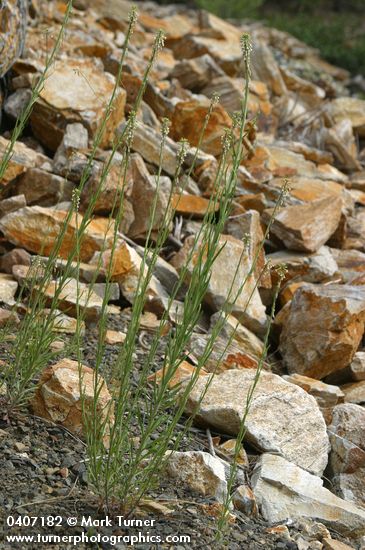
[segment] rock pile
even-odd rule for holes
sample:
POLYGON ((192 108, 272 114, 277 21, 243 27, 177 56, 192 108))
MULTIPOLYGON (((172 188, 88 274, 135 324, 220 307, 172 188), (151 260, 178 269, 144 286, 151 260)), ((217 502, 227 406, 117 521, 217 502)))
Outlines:
MULTIPOLYGON (((191 376, 207 336, 233 287, 233 295, 246 276, 247 282, 231 310, 218 342, 187 403, 187 415, 198 404, 198 422, 224 435, 236 436, 263 348, 263 339, 276 284, 280 284, 277 312, 272 332, 273 354, 266 360, 246 420, 246 443, 261 454, 252 477, 252 490, 242 483, 233 501, 239 509, 256 510, 255 497, 264 517, 273 522, 300 517, 313 518, 355 538, 365 534, 365 449, 364 444, 365 364, 363 343, 365 310, 365 100, 350 96, 346 85, 350 74, 319 59, 316 51, 287 34, 261 25, 231 24, 208 13, 143 2, 105 131, 80 199, 80 212, 70 220, 59 254, 60 270, 74 243, 76 228, 90 203, 115 139, 124 129, 147 65, 157 28, 166 31, 165 46, 153 68, 137 117, 131 160, 123 188, 120 153, 114 155, 106 182, 100 193, 80 251, 81 303, 86 323, 93 323, 100 317, 103 287, 90 289, 92 275, 101 263, 97 283, 102 284, 109 266, 115 287, 110 308, 117 314, 126 302, 133 304, 151 207, 156 197, 162 121, 165 116, 172 122, 161 159, 162 174, 156 202, 155 235, 167 208, 181 137, 190 143, 179 183, 186 186, 182 196, 172 196, 176 214, 171 236, 147 289, 146 311, 161 315, 207 211, 222 151, 222 134, 233 125, 231 115, 240 108, 244 79, 240 38, 242 32, 250 32, 253 48, 248 116, 250 128, 244 142, 245 155, 239 168, 233 210, 220 238, 221 252, 214 265, 204 301, 205 314, 213 315, 212 326, 195 332, 187 359, 172 385, 191 376), (109 265, 114 226, 107 221, 115 202, 123 193, 125 204, 113 265, 109 265), (271 219, 285 178, 290 180, 291 192, 271 223, 271 219), (220 95, 198 150, 199 130, 203 127, 214 91, 220 95), (200 404, 199 396, 214 371, 218 371, 200 404), (287 264, 286 276, 279 281, 276 266, 287 264), (268 225, 272 224, 262 250, 260 244, 268 225), (323 487, 323 473, 331 482, 330 490, 323 487), (273 270, 261 273, 268 259, 273 270), (225 349, 222 365, 217 364, 221 349, 225 349)), ((127 26, 129 3, 122 0, 76 2, 60 57, 55 63, 31 115, 26 134, 18 141, 0 186, 0 282, 1 320, 6 319, 33 255, 49 256, 77 189, 116 79, 127 26)), ((34 405, 36 412, 82 433, 78 396, 69 386, 76 367, 71 363, 52 367, 42 376, 34 405), (64 406, 54 403, 59 396, 64 406)), ((2 105, 8 125, 13 124, 29 97, 29 89, 44 67, 49 45, 36 25, 29 26, 23 56, 16 60, 9 75, 9 93, 2 105)), ((170 460, 169 474, 199 492, 222 500, 227 486, 224 468, 216 457, 194 452, 177 454, 170 460)), ((66 4, 50 1, 42 12, 41 3, 33 3, 34 15, 57 34, 66 4)), ((69 279, 60 300, 64 330, 72 331, 77 292, 75 279, 69 279)), ((181 295, 169 320, 170 325, 178 322, 184 306, 181 295)), ((0 135, 0 156, 9 144, 9 130, 0 135)), ((193 254, 184 276, 187 284, 196 258, 193 254)), ((57 284, 54 280, 44 292, 49 301, 57 284)), ((92 388, 92 371, 84 366, 86 383, 92 388)), ((123 334, 108 334, 112 343, 123 342, 123 334)), ((212 207, 219 218, 219 201, 212 207)), ((150 379, 160 381, 163 372, 150 379)), ((320 547, 337 548, 328 542, 320 547)))

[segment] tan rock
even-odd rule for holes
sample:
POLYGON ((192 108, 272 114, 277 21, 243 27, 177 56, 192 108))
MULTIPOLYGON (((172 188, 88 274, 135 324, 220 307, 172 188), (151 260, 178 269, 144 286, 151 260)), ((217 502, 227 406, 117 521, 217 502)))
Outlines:
POLYGON ((28 206, 35 204, 39 206, 51 206, 60 202, 70 201, 72 197, 72 193, 74 186, 71 182, 64 178, 37 168, 29 168, 18 180, 16 186, 17 193, 24 195, 28 206))
POLYGON ((283 328, 280 339, 280 348, 284 362, 290 373, 297 373, 317 379, 321 379, 328 374, 346 367, 351 361, 358 347, 364 331, 365 311, 365 293, 356 286, 334 285, 309 285, 299 288, 295 294, 289 308, 289 313, 283 328))
POLYGON ((351 375, 352 380, 357 381, 365 381, 365 352, 363 351, 360 351, 356 352, 350 365, 349 368, 351 375))
POLYGON ((120 344, 124 342, 126 337, 126 334, 120 331, 111 330, 107 330, 105 336, 105 342, 106 344, 115 345, 120 344))
POLYGON ((172 198, 172 208, 177 211, 175 212, 184 216, 189 216, 193 218, 204 218, 205 214, 209 211, 210 212, 215 211, 216 213, 219 209, 219 203, 214 203, 202 197, 194 195, 186 194, 175 194, 172 198))
MULTIPOLYGON (((180 365, 176 368, 173 374, 169 373, 169 368, 164 369, 160 369, 155 373, 151 374, 148 378, 149 381, 153 381, 160 385, 165 377, 169 377, 170 379, 167 384, 170 389, 176 386, 186 379, 190 379, 197 371, 196 367, 195 367, 186 361, 182 361, 180 365)), ((199 376, 205 376, 209 373, 205 369, 201 368, 199 372, 199 376)))
POLYGON ((209 54, 224 71, 230 76, 237 76, 242 62, 242 53, 239 42, 239 38, 235 41, 229 41, 208 37, 189 34, 176 41, 169 41, 168 43, 174 53, 175 59, 190 59, 199 57, 205 54, 209 54))
MULTIPOLYGON (((110 268, 111 277, 112 281, 118 282, 122 294, 130 303, 134 302, 135 295, 137 290, 139 275, 142 263, 142 259, 136 251, 124 241, 119 240, 113 255, 112 264, 111 269, 109 266, 111 259, 111 250, 107 250, 102 253, 101 262, 101 266, 106 273, 110 268)), ((164 288, 156 277, 152 276, 146 291, 146 301, 150 302, 155 298, 163 299, 169 297, 164 288)), ((91 263, 98 264, 99 260, 97 255, 93 258, 91 263)))
MULTIPOLYGON (((343 191, 343 186, 337 182, 329 180, 323 180, 318 178, 301 176, 293 175, 295 176, 290 177, 290 196, 304 202, 311 202, 326 198, 331 199, 335 196, 340 196, 343 191)), ((283 178, 281 177, 275 178, 269 184, 280 189, 283 185, 283 178)))
POLYGON ((364 100, 352 97, 341 97, 335 99, 328 104, 328 113, 335 123, 341 122, 342 120, 347 119, 351 120, 352 128, 361 136, 365 135, 365 102, 364 100))
MULTIPOLYGON (((92 411, 95 387, 94 372, 91 368, 81 365, 80 370, 77 362, 69 359, 63 359, 56 364, 44 370, 38 383, 36 392, 31 404, 34 414, 62 425, 80 437, 83 433, 82 402, 86 410, 92 411), (82 381, 82 395, 80 395, 80 374, 82 381)), ((113 422, 113 410, 112 399, 104 380, 99 375, 98 380, 99 388, 97 410, 100 420, 103 424, 104 442, 107 443, 109 430, 113 422)))
POLYGON ((181 483, 194 493, 206 497, 213 497, 220 502, 224 501, 227 491, 227 485, 224 465, 221 460, 205 452, 199 451, 177 452, 170 452, 166 467, 166 471, 167 475, 175 480, 175 483, 181 483))
POLYGON ((252 62, 253 78, 257 80, 265 82, 274 95, 282 95, 287 93, 287 89, 279 69, 271 50, 262 42, 255 43, 252 55, 252 62))
POLYGON ((272 454, 263 454, 254 470, 251 481, 254 493, 261 511, 266 520, 273 523, 280 522, 289 519, 311 518, 324 524, 345 535, 355 538, 365 533, 365 510, 336 496, 323 486, 323 481, 318 477, 307 472, 280 456, 272 454))
MULTIPOLYGON (((321 476, 327 463, 327 455, 329 446, 325 423, 314 398, 298 387, 273 374, 262 371, 257 385, 246 421, 246 440, 262 450, 268 450, 278 452, 298 465, 321 476)), ((256 371, 246 370, 230 370, 212 379, 197 411, 196 420, 227 434, 237 435, 245 410, 246 399, 255 377, 256 371)), ((196 407, 209 379, 202 378, 197 380, 186 406, 186 413, 191 413, 196 407)))
POLYGON ((320 408, 325 408, 334 407, 339 403, 343 402, 344 398, 344 394, 338 386, 330 385, 322 382, 318 380, 297 374, 283 376, 284 379, 293 384, 297 385, 302 388, 315 398, 320 408))
POLYGON ((353 547, 349 545, 334 539, 330 538, 326 538, 321 542, 323 542, 323 546, 324 550, 353 550, 353 547))
MULTIPOLYGON (((224 340, 228 341, 233 336, 232 343, 235 343, 243 350, 254 357, 261 358, 264 353, 264 346, 262 341, 253 333, 243 325, 238 322, 236 318, 228 314, 225 318, 223 326, 220 332, 220 337, 224 340)), ((221 314, 218 312, 212 316, 209 323, 211 323, 210 332, 213 330, 216 323, 220 318, 221 314)))
POLYGON ((254 275, 258 283, 258 288, 271 288, 271 279, 270 272, 265 269, 265 254, 263 245, 264 235, 261 224, 259 213, 254 210, 250 210, 235 217, 235 209, 232 214, 228 219, 225 226, 225 232, 239 240, 246 241, 248 246, 251 265, 255 264, 254 271, 254 275))
MULTIPOLYGON (((205 297, 205 301, 216 311, 228 306, 225 302, 233 302, 233 297, 237 298, 230 313, 244 325, 254 332, 262 332, 266 324, 266 318, 265 309, 261 301, 253 276, 248 277, 251 267, 250 251, 245 249, 245 245, 240 241, 228 235, 222 235, 219 240, 219 247, 224 245, 213 265, 211 276, 205 297), (247 279, 240 294, 239 293, 245 279, 247 279), (235 277, 236 270, 238 275, 235 277)), ((184 259, 194 242, 190 238, 185 241, 183 248, 176 259, 175 267, 184 265, 184 259)), ((198 258, 198 252, 196 250, 188 267, 188 277, 190 277, 195 264, 198 258)))
POLYGON ((19 194, 0 201, 0 217, 25 207, 27 205, 26 200, 24 194, 19 194))
POLYGON ((323 129, 323 139, 325 148, 332 152, 336 160, 339 167, 347 171, 360 170, 361 166, 357 158, 357 148, 352 129, 352 125, 350 119, 343 119, 331 128, 327 129, 323 129))
MULTIPOLYGON (((214 342, 210 355, 205 359, 204 368, 209 372, 215 373, 219 374, 227 370, 236 369, 257 369, 258 365, 258 356, 250 352, 249 346, 234 340, 229 344, 228 338, 217 337, 214 342)), ((191 338, 189 345, 190 350, 196 360, 200 360, 204 355, 209 343, 209 336, 207 335, 194 333, 191 338)))
MULTIPOLYGON (((102 66, 95 62, 95 59, 68 59, 57 62, 52 72, 47 79, 39 98, 34 107, 31 117, 32 129, 37 138, 54 152, 61 143, 65 127, 71 122, 80 122, 88 129, 89 135, 92 139, 96 135, 106 111, 107 103, 112 94, 116 79, 109 73, 104 72, 102 66)), ((119 88, 116 94, 112 111, 107 120, 106 126, 101 143, 102 148, 112 144, 115 129, 124 117, 124 111, 126 95, 125 91, 119 88)))
MULTIPOLYGON (((101 316, 103 299, 99 296, 84 283, 79 282, 78 285, 76 279, 68 279, 64 285, 58 296, 57 307, 71 317, 77 317, 77 305, 83 317, 86 321, 95 321, 101 316)), ((46 288, 44 292, 48 304, 51 304, 57 290, 59 286, 56 281, 52 281, 46 288)))
MULTIPOLYGON (((29 168, 40 167, 44 165, 49 165, 49 159, 44 155, 26 146, 23 142, 17 141, 15 144, 12 155, 8 164, 4 175, 1 181, 2 186, 6 185, 29 168)), ((0 158, 3 158, 10 143, 11 142, 0 135, 0 158)))
POLYGON ((365 254, 357 250, 342 250, 332 248, 331 253, 335 260, 338 266, 339 271, 343 278, 345 283, 350 283, 360 276, 365 273, 365 254))
POLYGON ((361 506, 365 507, 365 409, 355 404, 345 403, 334 408, 332 415, 332 421, 328 429, 332 451, 329 458, 329 466, 332 477, 334 489, 338 495, 346 500, 351 501, 361 506))
MULTIPOLYGON (((209 108, 209 101, 205 104, 200 101, 194 100, 190 101, 177 103, 171 118, 171 136, 176 142, 182 138, 187 139, 190 145, 194 146, 198 145, 205 121, 209 108)), ((219 156, 222 152, 222 138, 225 128, 231 127, 232 123, 231 119, 223 107, 219 104, 214 107, 202 139, 201 147, 204 151, 215 156, 219 156)))
MULTIPOLYGON (((342 204, 342 200, 339 197, 332 200, 324 199, 301 205, 288 206, 281 209, 275 218, 271 227, 271 232, 277 237, 282 240, 287 248, 294 250, 310 252, 316 252, 331 236, 335 231, 340 221, 342 204)), ((263 219, 267 224, 273 213, 273 209, 264 210, 263 219)))
MULTIPOLYGON (((335 275, 338 271, 338 266, 332 254, 332 250, 326 246, 322 246, 314 253, 310 254, 306 254, 298 252, 282 250, 268 255, 267 258, 275 269, 279 264, 285 264, 287 271, 284 282, 291 281, 302 281, 316 283, 327 281, 335 275)), ((274 268, 271 274, 274 283, 278 282, 274 268)))
POLYGON ((183 87, 193 91, 200 91, 205 86, 215 77, 224 75, 224 72, 209 54, 205 54, 201 56, 191 59, 183 59, 176 64, 169 76, 172 78, 177 78, 183 87))
POLYGON ((365 381, 362 381, 343 385, 341 388, 345 395, 345 402, 348 403, 362 404, 365 403, 365 381))
MULTIPOLYGON (((37 206, 23 208, 7 215, 0 219, 0 228, 8 240, 14 244, 35 253, 49 255, 53 249, 55 241, 61 230, 67 215, 67 211, 37 206)), ((107 243, 112 241, 112 230, 108 228, 110 224, 106 218, 94 218, 89 224, 84 235, 81 247, 80 256, 82 261, 88 261, 96 251, 103 247, 105 238, 107 243)), ((76 216, 73 215, 67 228, 59 253, 60 257, 67 258, 75 243, 76 216)), ((78 213, 78 225, 81 221, 82 216, 78 213)))
POLYGON ((16 312, 11 311, 6 309, 0 308, 0 328, 4 328, 4 327, 13 325, 17 325, 21 322, 16 312))
POLYGON ((258 516, 258 508, 254 494, 251 488, 246 485, 240 485, 233 494, 232 498, 232 502, 235 508, 247 516, 258 516))
MULTIPOLYGON (((55 310, 55 319, 54 324, 52 328, 55 332, 70 334, 75 334, 77 327, 77 319, 70 317, 59 310, 55 310)), ((85 324, 82 320, 80 324, 81 335, 85 332, 85 324)), ((49 315, 51 310, 45 308, 43 311, 44 315, 49 315)))
POLYGON ((169 205, 169 198, 171 183, 169 178, 160 177, 159 181, 149 174, 142 158, 140 155, 132 155, 131 162, 131 170, 133 182, 130 198, 134 212, 134 219, 128 231, 128 236, 132 238, 142 238, 146 236, 151 226, 152 231, 157 231, 161 227, 169 205), (154 218, 152 221, 151 216, 152 207, 155 207, 155 213, 154 218))
POLYGON ((29 267, 31 263, 31 255, 25 250, 21 248, 15 248, 3 255, 0 259, 0 271, 11 274, 12 273, 12 269, 14 265, 24 265, 29 267))
POLYGON ((18 282, 14 279, 12 275, 8 274, 0 273, 0 302, 9 305, 15 305, 15 295, 18 288, 18 282))

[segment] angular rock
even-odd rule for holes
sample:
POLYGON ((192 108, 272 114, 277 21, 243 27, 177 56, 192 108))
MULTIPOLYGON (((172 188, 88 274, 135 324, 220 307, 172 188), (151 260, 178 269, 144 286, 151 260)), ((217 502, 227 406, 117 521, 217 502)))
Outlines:
MULTIPOLYGON (((319 283, 328 280, 338 272, 338 266, 332 254, 332 250, 326 246, 322 246, 315 253, 307 254, 282 250, 268 255, 267 259, 274 268, 278 265, 285 264, 286 268, 286 274, 283 283, 284 284, 288 281, 298 282, 299 281, 314 283, 319 283)), ((277 276, 273 268, 271 276, 275 284, 277 276)))
POLYGON ((199 451, 177 452, 171 452, 166 465, 166 471, 167 475, 175 480, 175 483, 181 483, 191 491, 200 496, 209 497, 213 497, 220 502, 224 501, 227 491, 227 486, 224 463, 221 460, 205 452, 199 451))
POLYGON ((318 477, 307 472, 280 456, 271 454, 263 454, 254 470, 251 480, 254 493, 264 518, 270 522, 280 522, 288 519, 305 518, 311 518, 322 523, 347 536, 357 538, 365 533, 365 510, 341 499, 333 494, 327 489, 323 487, 323 481, 318 477))
POLYGON ((324 133, 323 137, 325 148, 333 153, 339 167, 340 168, 349 171, 360 170, 361 166, 357 158, 357 148, 352 129, 352 125, 350 119, 343 119, 331 128, 327 129, 324 129, 324 133))
MULTIPOLYGON (((95 60, 81 59, 69 59, 58 61, 54 69, 45 82, 42 92, 34 107, 31 117, 32 131, 43 144, 53 151, 57 149, 61 142, 67 124, 80 121, 88 130, 90 138, 95 137, 105 114, 107 103, 113 91, 115 80, 111 73, 105 73, 95 60)), ((105 148, 112 143, 115 129, 124 117, 124 111, 126 95, 124 89, 118 88, 111 113, 107 120, 105 130, 100 145, 105 148)))
MULTIPOLYGON (((279 453, 299 466, 318 475, 322 474, 327 464, 327 455, 329 446, 325 423, 315 399, 300 388, 271 373, 262 371, 257 385, 246 421, 246 440, 260 449, 279 453)), ((246 370, 230 370, 213 378, 199 406, 196 420, 225 433, 236 435, 245 411, 247 395, 253 383, 256 371, 246 370)), ((207 379, 197 379, 186 406, 186 413, 191 413, 198 404, 201 394, 205 390, 207 379)))
POLYGON ((331 446, 331 451, 329 459, 329 470, 334 490, 341 498, 354 503, 365 508, 365 409, 355 404, 345 403, 334 408, 332 416, 332 422, 328 429, 331 446))
MULTIPOLYGON (((62 425, 79 436, 83 435, 82 401, 86 410, 92 411, 95 386, 94 377, 94 370, 81 364, 80 372, 78 362, 68 359, 63 359, 44 370, 38 383, 36 392, 31 403, 34 414, 51 421, 62 425), (80 395, 80 374, 82 378, 82 395, 80 395)), ((98 380, 100 389, 97 406, 97 410, 101 424, 104 423, 104 442, 107 443, 109 430, 113 422, 113 411, 112 398, 103 379, 99 375, 98 380)))
MULTIPOLYGON (((53 248, 55 240, 60 232, 67 215, 67 211, 38 206, 32 206, 23 208, 7 215, 0 219, 0 229, 9 241, 32 252, 49 255, 53 248)), ((82 261, 88 261, 96 251, 103 248, 106 234, 106 244, 111 243, 113 233, 106 218, 92 219, 86 230, 82 241, 80 255, 82 261)), ((73 215, 68 226, 59 252, 59 256, 66 259, 75 244, 76 216, 73 215)), ((82 216, 78 213, 78 224, 80 224, 82 216)))
POLYGON ((63 201, 70 201, 72 197, 72 192, 75 186, 66 179, 37 168, 30 168, 18 179, 16 186, 16 190, 18 194, 23 194, 26 200, 26 204, 30 206, 35 204, 39 206, 51 206, 63 201))
POLYGON ((2 217, 7 214, 15 211, 25 207, 27 205, 26 200, 24 194, 19 194, 0 201, 0 217, 2 217))
POLYGON ((169 198, 171 183, 168 177, 160 177, 159 183, 154 177, 149 174, 141 156, 139 155, 132 155, 131 162, 131 168, 133 183, 130 199, 133 206, 134 214, 134 219, 128 231, 128 236, 134 239, 140 238, 146 236, 152 224, 151 231, 156 231, 160 228, 169 205, 169 198), (152 223, 151 216, 152 206, 155 206, 155 215, 152 223))
MULTIPOLYGON (((85 283, 77 283, 76 279, 68 279, 65 283, 58 296, 57 308, 64 312, 71 317, 77 317, 77 304, 81 315, 86 321, 95 321, 101 316, 103 299, 86 285, 85 283)), ((51 304, 56 291, 59 286, 56 281, 49 283, 44 292, 48 304, 51 304)))
POLYGON ((105 336, 105 343, 111 345, 115 345, 120 344, 124 342, 126 337, 126 334, 120 331, 111 330, 107 330, 105 336))
POLYGON ((350 365, 349 368, 351 372, 351 376, 352 380, 357 381, 365 381, 365 352, 363 351, 359 351, 357 352, 356 352, 350 365))
MULTIPOLYGON (((160 369, 156 372, 150 375, 148 378, 149 381, 153 381, 160 385, 164 378, 168 377, 169 375, 170 379, 167 386, 171 389, 185 380, 191 378, 197 371, 196 367, 195 367, 186 361, 182 361, 178 367, 175 370, 174 374, 169 373, 169 368, 164 369, 160 369)), ((199 372, 199 376, 205 376, 209 373, 205 369, 201 368, 199 372)))
POLYGON ((18 288, 18 284, 16 280, 9 274, 0 273, 0 302, 9 305, 15 305, 15 295, 18 288))
POLYGON ((174 194, 172 198, 172 207, 176 212, 178 214, 189 217, 201 219, 205 216, 207 212, 219 211, 219 203, 211 202, 203 197, 195 195, 187 194, 182 194, 174 194))
POLYGON ((12 269, 14 265, 23 265, 29 267, 31 263, 31 255, 25 250, 21 248, 16 248, 3 255, 0 259, 0 271, 10 274, 12 273, 12 269))
POLYGON ((280 339, 280 349, 285 365, 290 373, 297 373, 317 379, 322 379, 327 375, 349 365, 359 345, 364 331, 365 313, 365 292, 356 287, 348 285, 308 285, 297 289, 290 305, 287 319, 284 324, 280 339))
POLYGON ((255 497, 251 488, 246 485, 240 485, 233 494, 232 498, 232 502, 235 508, 247 516, 258 516, 258 509, 255 497))
MULTIPOLYGON (((21 174, 25 172, 27 168, 32 168, 36 167, 49 166, 49 159, 44 155, 28 147, 22 142, 19 141, 15 143, 10 161, 8 162, 6 170, 0 185, 4 186, 21 174)), ((0 158, 3 158, 10 143, 11 142, 0 135, 0 158)))
POLYGON ((334 539, 325 538, 324 540, 323 538, 323 546, 324 550, 353 550, 353 547, 350 546, 344 543, 334 539))
POLYGON ((328 104, 327 111, 329 115, 335 123, 341 122, 344 120, 349 119, 352 125, 352 127, 359 135, 364 136, 365 134, 365 101, 354 97, 340 97, 335 99, 328 104))
POLYGON ((257 80, 265 82, 274 94, 279 96, 287 93, 287 88, 280 72, 279 68, 271 51, 263 42, 257 42, 254 46, 252 57, 253 78, 257 80))
POLYGON ((365 381, 357 382, 341 386, 341 390, 344 392, 345 396, 344 400, 348 403, 363 404, 365 403, 365 381))
MULTIPOLYGON (((257 358, 261 358, 264 353, 264 343, 254 334, 244 326, 238 322, 236 318, 228 314, 225 318, 223 326, 220 332, 220 337, 227 341, 233 336, 233 343, 235 343, 244 349, 247 353, 252 355, 257 358)), ((219 312, 211 316, 210 323, 210 332, 212 331, 216 323, 220 318, 220 314, 219 312)))
POLYGON ((225 73, 209 54, 205 54, 201 56, 191 59, 183 59, 176 64, 169 76, 172 78, 177 78, 183 87, 196 92, 200 91, 204 86, 208 85, 213 78, 219 76, 223 76, 225 73))
MULTIPOLYGON (((275 218, 271 227, 271 232, 283 242, 288 249, 309 252, 316 252, 324 244, 325 244, 338 227, 340 221, 342 205, 342 199, 336 198, 330 201, 326 198, 321 200, 301 205, 288 206, 281 209, 275 218)), ((273 213, 273 209, 264 210, 263 216, 263 220, 268 223, 273 213)))
MULTIPOLYGON (((209 110, 209 102, 203 102, 195 100, 184 102, 179 102, 176 106, 171 118, 171 135, 174 140, 177 141, 183 138, 188 140, 189 144, 193 146, 197 146, 204 126, 206 117, 209 110)), ((225 128, 231 127, 232 123, 231 119, 223 107, 218 104, 213 109, 201 141, 201 149, 207 153, 218 157, 222 152, 222 140, 225 128)))
POLYGON ((293 384, 297 385, 302 388, 315 398, 320 408, 327 408, 334 407, 339 403, 343 402, 344 398, 344 394, 338 386, 330 385, 322 382, 318 380, 297 374, 291 374, 293 375, 283 376, 284 379, 293 384))
POLYGON ((3 328, 7 326, 17 325, 21 322, 16 312, 11 311, 6 309, 0 308, 0 328, 3 328))
MULTIPOLYGON (((248 277, 251 267, 250 254, 242 242, 228 235, 221 235, 218 246, 223 248, 213 264, 211 276, 205 297, 206 302, 215 312, 225 307, 227 300, 231 302, 237 297, 230 313, 244 325, 254 332, 262 332, 266 324, 266 318, 265 309, 261 301, 258 291, 255 287, 255 280, 253 276, 248 277), (239 294, 246 277, 247 280, 239 294)), ((182 268, 185 259, 193 243, 193 239, 187 238, 183 248, 174 259, 175 267, 182 268)), ((188 265, 188 277, 190 277, 198 256, 198 249, 188 265)))

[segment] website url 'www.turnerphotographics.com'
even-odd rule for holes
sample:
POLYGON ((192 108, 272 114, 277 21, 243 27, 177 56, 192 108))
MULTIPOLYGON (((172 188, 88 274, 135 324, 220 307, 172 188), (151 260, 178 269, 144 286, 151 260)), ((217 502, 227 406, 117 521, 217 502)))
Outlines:
POLYGON ((190 543, 192 538, 188 535, 178 534, 169 534, 165 536, 154 534, 152 529, 157 521, 150 519, 126 519, 122 516, 111 517, 107 516, 102 519, 94 519, 89 516, 63 518, 59 516, 8 516, 5 522, 7 531, 4 541, 9 545, 16 543, 29 544, 70 544, 76 547, 80 544, 95 544, 106 543, 113 546, 123 543, 132 546, 139 544, 159 544, 163 543, 172 544, 190 543), (88 530, 84 532, 75 534, 62 534, 33 532, 37 526, 41 527, 56 528, 63 526, 74 527, 78 526, 88 530), (95 532, 98 527, 141 528, 131 534, 112 534, 95 532), (10 532, 16 528, 24 530, 24 534, 14 534, 10 532), (91 527, 94 531, 90 533, 91 527))

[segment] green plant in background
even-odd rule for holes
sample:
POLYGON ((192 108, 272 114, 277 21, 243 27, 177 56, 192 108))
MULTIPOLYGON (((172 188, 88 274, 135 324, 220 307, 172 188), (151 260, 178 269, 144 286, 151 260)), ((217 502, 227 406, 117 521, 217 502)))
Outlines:
POLYGON ((254 17, 258 14, 258 10, 261 6, 264 0, 232 0, 228 1, 224 0, 196 0, 197 6, 211 12, 224 18, 242 19, 248 17, 254 17))

